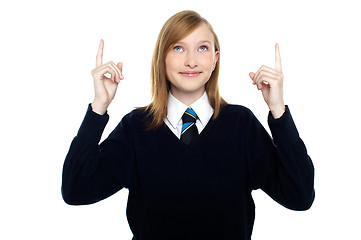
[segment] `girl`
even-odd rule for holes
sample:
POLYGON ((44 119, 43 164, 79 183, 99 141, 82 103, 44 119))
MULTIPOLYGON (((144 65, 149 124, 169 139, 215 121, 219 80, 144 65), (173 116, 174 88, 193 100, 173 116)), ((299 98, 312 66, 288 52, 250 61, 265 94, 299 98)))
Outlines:
POLYGON ((152 102, 146 107, 135 109, 124 117, 105 141, 98 145, 103 131, 108 121, 107 109, 115 95, 118 84, 123 78, 122 63, 102 63, 104 42, 101 41, 96 59, 96 68, 92 71, 95 89, 95 97, 88 109, 77 135, 72 142, 63 167, 62 195, 66 203, 74 205, 94 203, 110 196, 124 187, 129 189, 127 216, 134 240, 189 239, 250 239, 255 215, 255 208, 251 192, 260 188, 276 201, 289 209, 306 210, 312 205, 314 198, 314 167, 300 138, 288 108, 283 101, 283 79, 279 47, 276 43, 276 69, 263 66, 255 73, 251 72, 249 76, 262 94, 270 110, 268 121, 272 134, 272 139, 250 110, 242 106, 229 104, 219 96, 218 81, 220 58, 220 46, 217 37, 210 24, 196 12, 184 11, 172 16, 164 25, 157 40, 152 62, 152 102), (111 73, 111 78, 104 77, 104 73, 111 73))

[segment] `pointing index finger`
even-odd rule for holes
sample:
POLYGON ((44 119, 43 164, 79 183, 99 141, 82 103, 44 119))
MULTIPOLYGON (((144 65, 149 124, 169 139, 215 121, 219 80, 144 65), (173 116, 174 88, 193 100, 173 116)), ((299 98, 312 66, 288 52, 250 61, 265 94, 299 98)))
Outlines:
POLYGON ((103 53, 104 43, 103 39, 101 39, 98 51, 96 58, 96 67, 100 66, 101 64, 102 66, 102 61, 103 53))
POLYGON ((276 43, 275 48, 275 69, 279 71, 280 72, 282 72, 281 58, 280 54, 279 45, 280 44, 276 43))

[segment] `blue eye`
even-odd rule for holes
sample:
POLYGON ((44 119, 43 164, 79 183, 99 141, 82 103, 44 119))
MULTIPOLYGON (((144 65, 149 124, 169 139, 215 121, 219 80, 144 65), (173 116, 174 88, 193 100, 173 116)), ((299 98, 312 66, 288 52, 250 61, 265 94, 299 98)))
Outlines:
POLYGON ((180 52, 183 51, 183 48, 180 46, 176 46, 173 48, 176 52, 180 52))
POLYGON ((208 50, 208 47, 203 45, 204 46, 199 47, 199 51, 204 51, 208 50))

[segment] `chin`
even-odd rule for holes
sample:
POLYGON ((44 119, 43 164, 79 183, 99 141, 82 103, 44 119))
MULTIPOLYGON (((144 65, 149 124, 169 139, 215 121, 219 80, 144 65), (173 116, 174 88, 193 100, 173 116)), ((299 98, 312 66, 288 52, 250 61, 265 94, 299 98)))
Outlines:
POLYGON ((199 93, 203 93, 205 90, 205 88, 191 88, 187 87, 189 88, 179 88, 177 89, 179 93, 186 94, 186 95, 190 95, 199 93))

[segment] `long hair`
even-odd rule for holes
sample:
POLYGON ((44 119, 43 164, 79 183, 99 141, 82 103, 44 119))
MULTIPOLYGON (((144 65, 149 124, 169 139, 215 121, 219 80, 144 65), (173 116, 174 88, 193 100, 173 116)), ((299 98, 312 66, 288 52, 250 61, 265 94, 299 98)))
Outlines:
MULTIPOLYGON (((190 34, 203 23, 207 25, 214 37, 215 51, 219 51, 220 49, 218 38, 212 27, 207 20, 200 16, 197 12, 187 10, 178 13, 174 15, 166 21, 161 30, 158 37, 153 54, 151 69, 151 82, 152 102, 145 107, 139 108, 148 111, 151 118, 150 124, 148 130, 154 129, 163 124, 164 119, 167 115, 168 97, 171 85, 168 79, 167 81, 165 59, 173 44, 184 38, 190 34)), ((220 59, 218 59, 215 68, 205 86, 210 105, 214 108, 214 113, 213 118, 217 117, 222 106, 227 105, 227 103, 219 94, 218 82, 220 59)))

